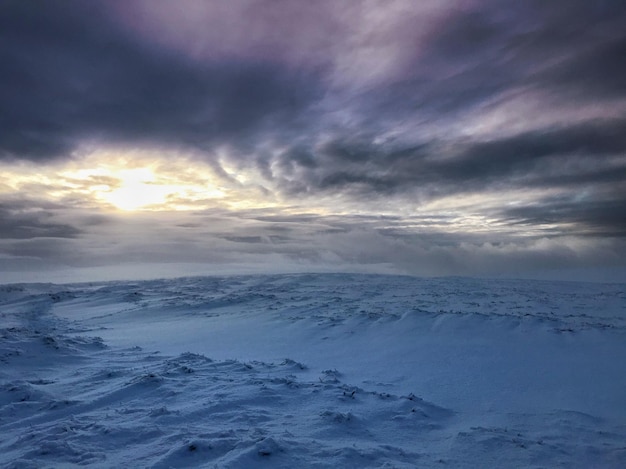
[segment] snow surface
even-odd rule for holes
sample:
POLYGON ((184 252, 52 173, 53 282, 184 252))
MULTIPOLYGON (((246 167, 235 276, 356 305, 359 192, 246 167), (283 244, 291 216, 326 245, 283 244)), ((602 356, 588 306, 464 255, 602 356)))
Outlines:
POLYGON ((306 274, 62 285, 26 284, 0 286, 0 466, 12 468, 69 467, 312 467, 437 467, 523 467, 626 468, 626 285, 448 278, 434 279, 374 275, 306 274))

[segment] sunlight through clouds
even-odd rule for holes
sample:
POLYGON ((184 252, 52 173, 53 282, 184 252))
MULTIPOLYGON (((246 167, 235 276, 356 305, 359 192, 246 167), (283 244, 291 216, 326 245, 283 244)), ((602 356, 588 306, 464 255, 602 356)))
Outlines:
POLYGON ((137 168, 139 169, 120 170, 117 174, 120 179, 120 187, 110 190, 106 185, 103 191, 98 190, 96 193, 99 198, 123 210, 137 210, 135 209, 163 206, 174 188, 155 183, 155 176, 149 168, 137 168))
POLYGON ((79 206, 99 208, 105 210, 115 209, 124 211, 147 210, 155 211, 166 210, 192 210, 214 206, 216 201, 228 198, 227 189, 222 187, 209 168, 197 162, 178 162, 174 165, 168 165, 164 158, 146 156, 139 158, 135 155, 131 158, 113 157, 107 152, 100 152, 86 157, 73 160, 62 165, 44 168, 26 167, 11 165, 0 168, 0 194, 20 192, 28 195, 33 198, 40 198, 60 202, 72 200, 79 206))
POLYGON ((101 165, 94 170, 86 169, 80 170, 78 174, 70 172, 63 173, 69 177, 82 178, 86 181, 93 180, 97 181, 97 176, 103 176, 115 181, 114 185, 101 184, 89 185, 88 189, 96 200, 124 211, 145 210, 184 210, 197 209, 200 202, 223 198, 226 194, 221 190, 208 184, 202 185, 177 179, 171 174, 163 174, 149 166, 125 168, 108 167, 101 165))

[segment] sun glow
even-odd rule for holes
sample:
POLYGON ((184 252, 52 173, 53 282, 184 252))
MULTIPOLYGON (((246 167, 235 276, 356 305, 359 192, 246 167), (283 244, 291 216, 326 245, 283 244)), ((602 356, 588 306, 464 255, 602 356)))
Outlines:
POLYGON ((240 210, 275 207, 278 203, 263 183, 262 176, 253 172, 245 172, 225 164, 226 170, 217 172, 213 166, 203 163, 201 159, 177 154, 158 153, 141 150, 108 149, 95 151, 57 166, 53 165, 43 166, 25 163, 16 165, 0 162, 0 194, 28 193, 32 198, 89 210, 122 211, 180 211, 212 209, 217 207, 229 210, 240 210))
POLYGON ((94 186, 95 191, 99 198, 122 210, 135 210, 152 206, 162 206, 167 201, 167 197, 173 193, 173 188, 156 183, 154 173, 148 168, 137 168, 118 171, 116 175, 119 180, 119 186, 112 188, 106 185, 102 186, 94 186))
POLYGON ((90 187, 98 200, 105 202, 121 210, 129 211, 140 210, 185 210, 201 208, 207 200, 212 200, 224 197, 224 192, 213 185, 207 180, 203 183, 196 181, 190 181, 178 178, 170 174, 161 174, 148 166, 136 168, 115 170, 106 175, 114 181, 114 185, 101 184, 90 187))
POLYGON ((82 198, 86 203, 91 200, 94 204, 125 211, 148 210, 152 211, 167 210, 185 210, 200 209, 213 204, 215 200, 226 197, 226 193, 210 170, 199 164, 193 164, 179 160, 175 164, 163 158, 133 155, 132 159, 108 153, 93 155, 80 161, 73 167, 65 168, 57 174, 61 182, 62 192, 66 197, 69 192, 82 198))

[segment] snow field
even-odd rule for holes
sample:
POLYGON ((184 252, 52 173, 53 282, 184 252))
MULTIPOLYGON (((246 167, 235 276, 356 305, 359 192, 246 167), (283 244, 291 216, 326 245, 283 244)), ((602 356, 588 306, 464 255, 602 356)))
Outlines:
POLYGON ((325 274, 182 279, 161 281, 63 285, 0 285, 0 466, 5 467, 325 467, 588 467, 617 468, 626 466, 626 297, 623 285, 606 285, 325 274))

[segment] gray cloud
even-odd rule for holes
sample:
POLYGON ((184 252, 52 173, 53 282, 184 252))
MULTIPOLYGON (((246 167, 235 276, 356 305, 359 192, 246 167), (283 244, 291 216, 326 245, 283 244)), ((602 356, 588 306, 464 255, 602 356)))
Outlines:
POLYGON ((295 125, 296 116, 319 93, 315 70, 299 71, 278 63, 227 59, 208 63, 195 62, 171 51, 160 49, 140 40, 119 26, 101 3, 67 2, 5 2, 0 13, 0 57, 8 70, 0 78, 0 98, 3 103, 0 113, 0 122, 4 130, 0 139, 0 157, 44 160, 56 157, 68 157, 82 141, 125 142, 133 144, 184 145, 203 148, 214 142, 248 140, 256 133, 277 126, 295 125))
MULTIPOLYGON (((367 266, 423 274, 503 272, 513 263, 525 269, 593 265, 621 258, 626 202, 626 7, 623 2, 530 1, 512 5, 498 1, 446 2, 315 2, 297 6, 274 2, 185 2, 175 7, 169 2, 5 1, 0 6, 0 164, 9 165, 24 161, 53 166, 99 147, 172 149, 208 164, 223 184, 234 191, 253 187, 261 199, 290 209, 197 212, 184 215, 121 217, 82 213, 81 190, 97 180, 83 181, 69 200, 54 206, 34 203, 18 195, 0 204, 0 252, 13 263, 56 262, 71 266, 104 265, 119 262, 203 262, 214 265, 274 263, 287 269, 308 266, 367 266), (506 192, 517 191, 521 198, 510 205, 463 208, 493 224, 486 232, 460 232, 459 213, 420 213, 423 204, 455 196, 462 207, 465 198, 478 193, 493 201, 506 192), (372 213, 379 207, 393 217, 358 217, 356 213, 372 213), (324 211, 309 210, 319 201, 324 211), (240 180, 235 173, 254 174, 240 180)), ((122 183, 103 177, 102 185, 122 183)))
MULTIPOLYGON (((309 216, 295 214, 291 221, 283 214, 272 215, 273 210, 246 212, 217 212, 172 214, 167 215, 146 213, 129 220, 124 217, 110 217, 106 223, 84 229, 80 236, 74 239, 44 238, 0 240, 1 271, 39 270, 45 272, 62 267, 74 269, 71 280, 97 278, 105 274, 111 278, 125 278, 129 275, 154 277, 195 273, 332 271, 388 272, 418 275, 497 275, 521 276, 558 269, 624 265, 624 238, 590 234, 582 237, 536 233, 532 236, 504 232, 468 233, 443 231, 436 225, 421 224, 418 231, 406 226, 419 221, 398 217, 356 216, 309 216), (286 234, 276 236, 272 229, 286 225, 290 228, 286 234), (179 224, 187 224, 182 233, 179 224)), ((553 221, 541 219, 539 211, 509 213, 511 223, 541 223, 553 221)))
MULTIPOLYGON (((416 119, 415 136, 425 133, 418 124, 430 119, 447 126, 461 112, 481 106, 510 90, 525 86, 570 99, 591 100, 597 87, 614 96, 623 96, 623 60, 625 8, 615 1, 591 6, 586 2, 551 3, 529 2, 513 7, 486 1, 467 9, 452 3, 417 48, 410 24, 378 36, 369 30, 371 47, 391 42, 406 60, 386 79, 366 89, 344 87, 339 91, 329 87, 330 76, 340 65, 332 61, 346 58, 329 46, 325 60, 305 46, 321 44, 320 34, 310 32, 293 40, 310 42, 298 46, 299 59, 280 53, 282 43, 289 50, 293 38, 285 37, 278 42, 269 30, 288 31, 296 13, 269 3, 262 6, 240 2, 242 15, 263 31, 254 37, 263 43, 269 41, 278 54, 269 56, 250 41, 225 33, 224 41, 233 49, 207 58, 183 54, 129 28, 121 10, 101 2, 4 2, 0 22, 3 39, 0 54, 9 72, 2 74, 0 122, 6 130, 0 139, 0 156, 15 158, 43 159, 69 155, 82 141, 124 142, 137 145, 184 145, 209 150, 219 142, 239 147, 240 163, 265 168, 273 161, 259 151, 258 144, 271 138, 288 150, 279 161, 284 173, 293 173, 295 168, 313 170, 322 166, 331 174, 336 163, 361 162, 365 153, 371 158, 382 150, 357 140, 374 140, 405 119, 416 119), (335 142, 317 150, 318 135, 331 134, 335 142), (349 120, 337 121, 333 116, 338 111, 349 113, 349 120), (258 20, 273 17, 274 25, 258 20), (365 148, 345 150, 358 144, 365 148)), ((347 41, 346 32, 329 20, 340 10, 322 1, 313 16, 326 35, 326 41, 347 41)), ((355 180, 354 174, 338 165, 336 174, 321 177, 320 186, 335 186, 355 180)), ((431 158, 437 158, 442 144, 463 145, 463 141, 422 137, 431 158)), ((600 135, 595 144, 622 146, 620 136, 600 135)), ((210 5, 187 3, 215 23, 210 5)), ((527 147, 527 151, 516 158, 533 157, 550 149, 527 147)), ((392 153, 397 160, 405 156, 410 167, 416 152, 404 151, 392 153)), ((473 151, 499 151, 494 144, 482 144, 473 151)), ((358 14, 361 3, 349 3, 350 12, 358 14)), ((559 129, 537 129, 550 136, 559 129)), ((394 183, 382 180, 381 186, 394 183)))
POLYGON ((24 209, 26 204, 22 203, 0 203, 0 239, 22 239, 45 238, 75 238, 81 233, 80 229, 73 225, 55 221, 54 213, 49 210, 38 208, 29 207, 27 211, 24 209))
POLYGON ((570 234, 607 237, 626 237, 626 207, 624 203, 626 193, 622 193, 619 197, 611 199, 598 199, 584 200, 573 198, 558 198, 543 200, 536 204, 512 208, 504 211, 504 216, 508 218, 510 222, 531 226, 542 225, 566 225, 570 234))
POLYGON ((237 243, 241 243, 254 244, 262 243, 266 241, 262 236, 223 236, 222 238, 229 241, 237 243))
POLYGON ((18 257, 24 257, 28 259, 36 259, 42 263, 49 265, 71 263, 78 258, 74 249, 75 244, 66 239, 58 238, 36 238, 34 239, 19 240, 8 242, 2 242, 2 253, 18 257))
MULTIPOLYGON (((622 183, 626 167, 626 119, 598 120, 556 128, 546 128, 486 141, 459 140, 453 144, 438 141, 397 149, 371 142, 335 141, 310 151, 309 159, 322 162, 316 166, 298 164, 301 157, 292 158, 290 154, 284 154, 280 166, 284 172, 285 181, 280 181, 287 192, 350 191, 371 197, 395 193, 417 193, 427 196, 437 196, 479 190, 493 190, 504 186, 511 189, 525 187, 560 187, 569 188, 574 184, 601 185, 622 183)), ((299 147, 297 153, 303 153, 299 147)))

